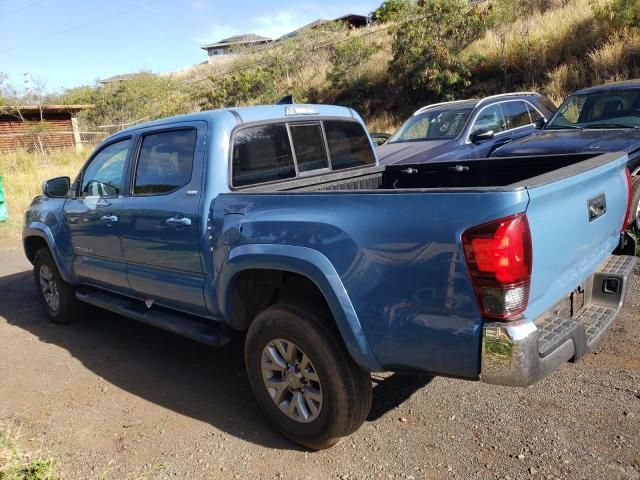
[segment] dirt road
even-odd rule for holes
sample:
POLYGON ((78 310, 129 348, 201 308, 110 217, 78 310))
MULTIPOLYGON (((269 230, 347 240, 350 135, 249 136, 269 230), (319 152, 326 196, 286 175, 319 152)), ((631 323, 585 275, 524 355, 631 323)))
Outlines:
POLYGON ((260 415, 245 377, 240 340, 218 351, 111 314, 97 312, 81 323, 61 327, 49 323, 37 302, 30 269, 19 247, 6 244, 0 252, 0 421, 21 426, 23 448, 48 452, 58 459, 59 472, 67 479, 102 478, 350 478, 539 478, 640 479, 640 285, 636 274, 626 309, 595 350, 576 365, 569 364, 539 384, 527 389, 510 389, 442 378, 389 376, 375 384, 373 410, 368 422, 354 435, 332 449, 318 453, 306 452, 280 436, 260 415))

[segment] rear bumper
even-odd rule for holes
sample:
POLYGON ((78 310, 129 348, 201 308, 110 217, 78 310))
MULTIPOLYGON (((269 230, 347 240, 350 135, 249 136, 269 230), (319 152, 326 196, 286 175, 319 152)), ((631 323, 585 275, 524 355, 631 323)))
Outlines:
POLYGON ((623 304, 631 275, 636 262, 636 257, 621 255, 612 255, 606 263, 584 283, 584 306, 571 317, 560 305, 535 321, 507 323, 501 322, 488 322, 484 324, 482 340, 481 380, 487 383, 511 386, 528 386, 538 381, 567 361, 576 361, 593 347, 618 314, 623 304))

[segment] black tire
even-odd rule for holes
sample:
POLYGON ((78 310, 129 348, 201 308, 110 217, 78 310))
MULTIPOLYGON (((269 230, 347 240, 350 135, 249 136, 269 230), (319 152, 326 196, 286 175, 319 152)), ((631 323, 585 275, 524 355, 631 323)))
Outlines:
POLYGON ((80 319, 85 309, 85 305, 76 298, 74 288, 63 280, 60 274, 51 254, 47 248, 43 248, 38 251, 34 258, 34 278, 37 291, 42 304, 51 321, 58 324, 64 324, 71 323, 80 319), (53 280, 58 294, 59 301, 56 303, 48 303, 41 285, 41 268, 46 267, 51 274, 53 280))
POLYGON ((640 225, 638 223, 638 209, 640 202, 640 176, 634 176, 631 178, 632 196, 630 218, 630 226, 635 227, 636 230, 640 229, 640 225))
POLYGON ((312 308, 288 304, 277 304, 261 312, 252 323, 247 334, 245 346, 245 360, 248 377, 257 402, 270 422, 287 437, 297 443, 314 450, 328 449, 359 428, 367 417, 371 407, 372 389, 370 375, 358 367, 350 356, 334 324, 313 313, 312 308), (262 373, 262 358, 265 347, 276 339, 283 339, 294 343, 310 360, 319 379, 322 393, 322 405, 316 418, 308 423, 301 423, 287 416, 276 404, 267 390, 262 373))

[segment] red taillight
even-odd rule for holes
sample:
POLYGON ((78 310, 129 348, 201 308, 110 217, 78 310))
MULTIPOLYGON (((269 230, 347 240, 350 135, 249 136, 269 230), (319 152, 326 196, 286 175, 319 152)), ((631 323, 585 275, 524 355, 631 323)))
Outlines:
POLYGON ((521 213, 469 229, 462 234, 462 242, 467 264, 472 278, 474 289, 484 316, 504 320, 510 320, 524 312, 527 306, 529 293, 532 263, 532 252, 531 235, 526 214, 521 213))
POLYGON ((624 233, 627 229, 631 220, 632 199, 633 195, 632 186, 631 175, 629 169, 625 169, 628 191, 628 198, 627 207, 626 211, 621 230, 624 233))

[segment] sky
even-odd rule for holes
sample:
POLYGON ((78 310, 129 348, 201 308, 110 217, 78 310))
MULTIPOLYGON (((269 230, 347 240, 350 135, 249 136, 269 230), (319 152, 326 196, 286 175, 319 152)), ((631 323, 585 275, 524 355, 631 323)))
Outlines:
POLYGON ((9 82, 18 88, 24 88, 26 79, 31 78, 32 82, 43 81, 48 91, 58 91, 83 85, 91 85, 101 78, 144 70, 159 73, 175 71, 206 61, 208 55, 200 46, 237 34, 252 33, 275 38, 319 18, 334 18, 348 13, 367 14, 374 10, 383 0, 358 0, 348 3, 337 0, 185 0, 0 0, 0 73, 7 75, 9 82))

